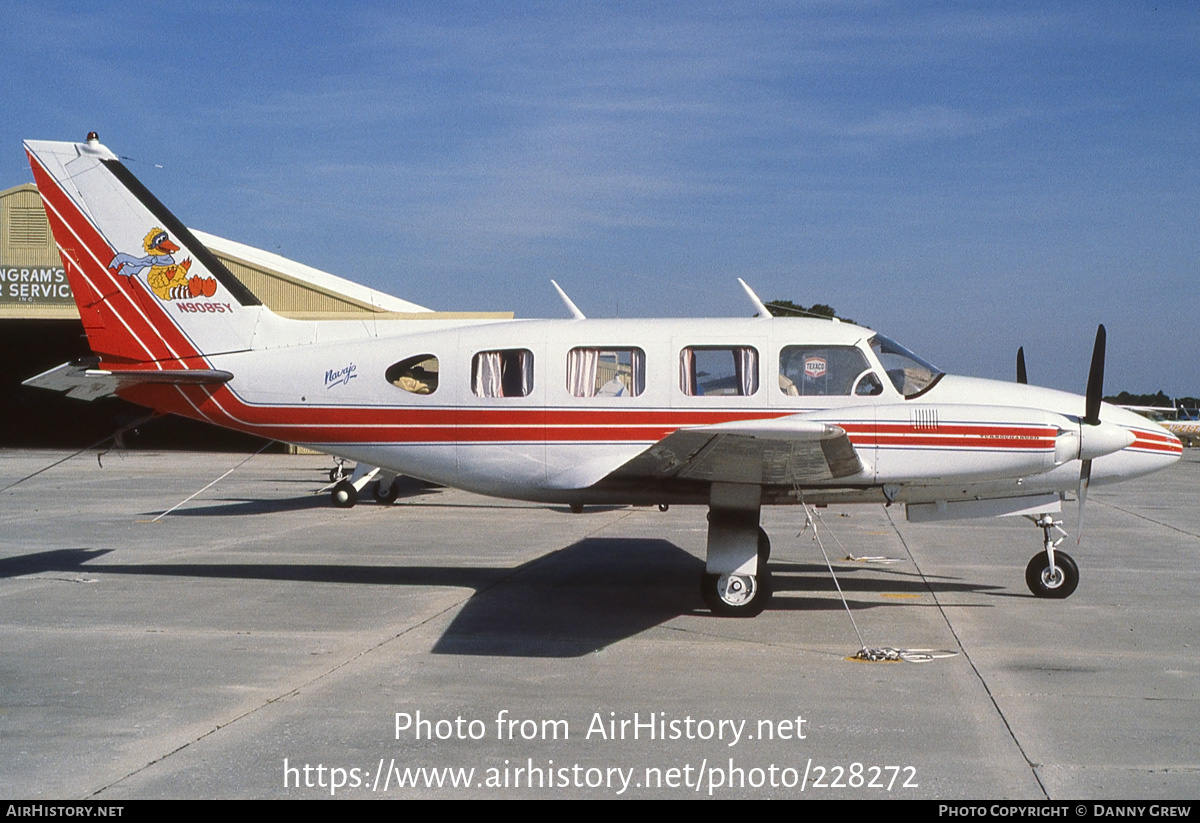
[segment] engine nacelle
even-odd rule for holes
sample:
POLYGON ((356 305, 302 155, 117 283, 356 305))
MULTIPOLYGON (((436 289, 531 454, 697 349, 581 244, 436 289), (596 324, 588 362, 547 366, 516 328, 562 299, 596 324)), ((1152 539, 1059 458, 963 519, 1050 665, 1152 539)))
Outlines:
POLYGON ((1057 466, 1076 459, 1089 460, 1117 452, 1133 444, 1135 436, 1131 431, 1119 425, 1102 421, 1098 424, 1075 423, 1064 418, 1067 423, 1060 431, 1055 443, 1055 460, 1057 466))

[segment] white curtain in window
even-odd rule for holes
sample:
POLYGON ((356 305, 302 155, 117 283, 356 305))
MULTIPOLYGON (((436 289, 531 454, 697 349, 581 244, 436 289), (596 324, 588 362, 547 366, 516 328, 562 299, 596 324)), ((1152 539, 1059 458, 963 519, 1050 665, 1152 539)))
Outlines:
POLYGON ((631 396, 638 396, 644 391, 645 385, 645 360, 644 353, 639 349, 632 349, 630 353, 631 377, 632 386, 631 391, 631 396))
POLYGON ((697 394, 695 375, 695 355, 693 350, 689 348, 684 348, 681 353, 680 366, 680 387, 684 394, 693 396, 697 394))
POLYGON ((757 352, 754 348, 744 347, 736 350, 738 378, 741 395, 748 396, 756 394, 758 387, 757 352))
POLYGON ((594 349, 576 348, 569 351, 567 367, 567 386, 570 393, 577 397, 592 397, 596 395, 597 371, 599 359, 599 351, 594 349))
POLYGON ((503 396, 501 352, 495 351, 493 352, 482 352, 476 355, 473 379, 473 391, 477 396, 491 398, 503 396))

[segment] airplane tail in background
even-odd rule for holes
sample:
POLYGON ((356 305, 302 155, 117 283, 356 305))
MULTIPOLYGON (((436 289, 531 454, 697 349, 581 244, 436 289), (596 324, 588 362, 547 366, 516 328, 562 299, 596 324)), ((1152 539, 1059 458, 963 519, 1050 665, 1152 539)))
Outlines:
POLYGON ((204 356, 250 349, 257 325, 270 312, 216 257, 127 170, 117 157, 90 134, 87 144, 25 141, 27 155, 92 349, 110 366, 160 369, 205 368, 204 356))

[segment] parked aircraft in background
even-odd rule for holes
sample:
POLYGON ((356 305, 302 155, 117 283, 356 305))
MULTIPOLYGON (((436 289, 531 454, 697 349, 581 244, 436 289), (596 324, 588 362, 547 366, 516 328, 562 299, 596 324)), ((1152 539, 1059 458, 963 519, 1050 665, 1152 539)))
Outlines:
POLYGON ((1027 585, 1039 597, 1067 597, 1078 583, 1078 568, 1051 535, 1065 495, 1078 492, 1081 512, 1088 485, 1115 482, 1167 467, 1181 456, 1179 439, 1137 414, 1101 403, 1105 332, 1099 329, 1086 397, 1032 386, 947 375, 887 337, 857 325, 825 320, 772 317, 755 297, 761 316, 747 319, 591 320, 573 307, 569 320, 449 319, 433 311, 389 321, 299 321, 280 318, 263 305, 92 134, 86 143, 26 142, 26 149, 97 364, 62 366, 28 382, 85 396, 112 391, 138 404, 338 455, 436 483, 490 495, 553 503, 692 504, 708 506, 707 559, 700 587, 706 603, 719 615, 757 615, 770 599, 769 539, 759 525, 760 507, 768 504, 903 503, 910 521, 1025 514, 1043 529, 1043 547, 1026 568, 1027 585))
POLYGON ((1163 428, 1176 436, 1184 445, 1193 446, 1200 442, 1200 410, 1189 410, 1183 407, 1122 405, 1120 407, 1137 413, 1155 422, 1163 428))
POLYGON ((1174 435, 1189 446, 1200 444, 1200 410, 1188 410, 1181 407, 1176 409, 1174 415, 1164 415, 1160 418, 1152 417, 1160 426, 1174 435))

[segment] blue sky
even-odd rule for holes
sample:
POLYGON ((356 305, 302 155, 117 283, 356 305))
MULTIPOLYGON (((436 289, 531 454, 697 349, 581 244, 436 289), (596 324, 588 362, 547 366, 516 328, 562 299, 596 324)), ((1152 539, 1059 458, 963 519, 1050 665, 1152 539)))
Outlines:
POLYGON ((950 372, 1011 379, 1016 347, 1025 345, 1032 382, 1082 392, 1097 322, 1110 332, 1106 389, 1200 396, 1200 5, 1193 3, 700 3, 275 3, 12 2, 4 8, 0 188, 31 180, 20 139, 80 139, 92 129, 188 225, 276 252, 436 309, 514 310, 519 317, 567 316, 547 281, 553 276, 589 316, 744 316, 752 313, 735 280, 744 277, 763 298, 824 303, 898 340, 950 372))

